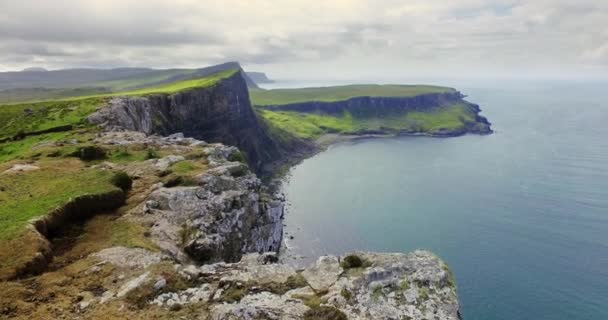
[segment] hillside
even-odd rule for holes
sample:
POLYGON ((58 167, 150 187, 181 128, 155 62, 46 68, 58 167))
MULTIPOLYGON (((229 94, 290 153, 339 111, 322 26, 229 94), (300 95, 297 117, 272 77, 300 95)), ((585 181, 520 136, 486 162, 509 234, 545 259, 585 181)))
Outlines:
MULTIPOLYGON (((216 73, 231 70, 243 70, 237 62, 229 62, 223 64, 197 69, 164 69, 132 68, 104 69, 71 69, 48 71, 40 71, 4 72, 0 73, 0 103, 11 103, 28 101, 53 100, 74 97, 79 97, 102 94, 110 94, 170 84, 180 81, 204 78, 216 73)), ((257 84, 244 73, 245 80, 250 88, 257 88, 257 84)))
POLYGON ((290 104, 315 101, 322 102, 329 102, 340 101, 358 97, 410 97, 424 94, 457 92, 455 89, 445 87, 422 85, 385 85, 365 84, 361 85, 331 86, 327 87, 299 88, 293 89, 251 90, 251 97, 253 105, 260 106, 285 105, 290 104))
POLYGON ((298 137, 306 139, 316 139, 326 134, 358 135, 367 134, 422 134, 434 136, 454 136, 470 133, 484 134, 491 133, 490 124, 485 118, 479 115, 480 110, 478 106, 464 100, 462 94, 452 88, 416 85, 351 85, 348 86, 293 89, 251 90, 252 101, 263 118, 277 127, 298 137))

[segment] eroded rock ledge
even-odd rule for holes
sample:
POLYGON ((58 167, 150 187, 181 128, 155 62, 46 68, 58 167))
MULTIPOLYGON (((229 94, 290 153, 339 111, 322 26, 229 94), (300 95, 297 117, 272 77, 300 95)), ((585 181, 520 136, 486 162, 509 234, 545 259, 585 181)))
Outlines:
POLYGON ((209 169, 197 175, 190 186, 153 185, 139 205, 133 207, 125 217, 148 227, 150 239, 160 248, 157 252, 139 248, 111 247, 90 255, 91 267, 84 274, 105 274, 98 286, 103 292, 82 292, 84 299, 78 303, 77 312, 82 315, 97 315, 100 310, 128 302, 143 310, 158 308, 170 313, 182 310, 196 310, 187 319, 451 319, 459 319, 459 307, 454 282, 446 264, 428 251, 417 251, 407 254, 357 252, 343 257, 331 256, 320 257, 315 263, 302 270, 281 262, 277 254, 282 238, 283 203, 269 195, 254 174, 242 162, 230 161, 239 150, 219 144, 210 144, 178 134, 168 137, 148 136, 138 132, 102 132, 95 141, 99 144, 143 144, 173 150, 174 154, 145 162, 148 169, 139 168, 130 175, 139 175, 160 172, 181 161, 194 152, 204 154, 209 169))

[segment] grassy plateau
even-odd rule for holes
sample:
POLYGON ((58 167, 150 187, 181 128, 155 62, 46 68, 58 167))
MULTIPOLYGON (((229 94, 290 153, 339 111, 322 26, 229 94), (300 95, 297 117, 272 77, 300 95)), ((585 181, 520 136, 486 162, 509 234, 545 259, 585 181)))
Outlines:
POLYGON ((282 106, 296 103, 317 102, 336 102, 358 97, 396 97, 407 98, 425 94, 457 92, 454 88, 420 85, 349 85, 344 86, 294 89, 250 90, 251 99, 259 115, 269 123, 284 131, 305 139, 316 139, 328 133, 339 134, 359 134, 365 132, 373 132, 394 133, 406 131, 431 134, 447 130, 457 130, 475 120, 475 113, 469 104, 461 100, 447 103, 442 102, 435 106, 429 106, 428 111, 422 112, 392 112, 388 114, 379 114, 375 112, 364 112, 352 113, 346 110, 339 114, 330 114, 318 109, 308 112, 298 112, 286 109, 281 111, 282 106), (269 106, 276 107, 270 110, 269 106))
POLYGON ((250 90, 250 94, 253 105, 259 106, 282 105, 302 102, 317 101, 328 102, 339 101, 357 97, 411 97, 423 94, 436 93, 455 92, 455 89, 445 87, 422 85, 378 85, 368 84, 366 85, 354 85, 323 87, 288 89, 278 89, 268 90, 256 89, 250 90))

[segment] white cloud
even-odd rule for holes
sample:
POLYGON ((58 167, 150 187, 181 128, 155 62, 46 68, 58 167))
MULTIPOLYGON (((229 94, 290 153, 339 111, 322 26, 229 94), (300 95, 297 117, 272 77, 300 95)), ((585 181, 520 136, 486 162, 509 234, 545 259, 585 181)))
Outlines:
POLYGON ((575 2, 567 0, 407 0, 327 0, 323 1, 295 0, 169 0, 62 0, 46 1, 24 0, 0 0, 0 66, 11 70, 35 65, 53 68, 76 66, 112 66, 195 67, 228 60, 240 60, 245 65, 281 76, 297 75, 327 77, 382 74, 386 75, 464 73, 571 72, 582 66, 608 67, 608 2, 599 0, 582 0, 575 2))

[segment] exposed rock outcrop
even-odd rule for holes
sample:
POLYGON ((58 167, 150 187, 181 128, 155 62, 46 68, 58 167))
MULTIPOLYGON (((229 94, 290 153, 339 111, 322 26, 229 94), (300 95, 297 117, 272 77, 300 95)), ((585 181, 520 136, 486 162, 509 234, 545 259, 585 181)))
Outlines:
POLYGON ((302 273, 304 280, 294 281, 301 275, 293 269, 279 263, 267 263, 263 256, 255 254, 245 256, 241 262, 230 264, 221 263, 198 267, 188 267, 179 272, 189 277, 204 278, 204 284, 177 292, 165 293, 156 297, 151 303, 166 307, 204 302, 211 303, 209 319, 304 319, 323 308, 343 315, 348 319, 430 319, 453 320, 460 319, 455 287, 446 265, 437 257, 426 251, 416 251, 409 254, 355 253, 367 263, 359 268, 342 270, 339 264, 340 258, 333 256, 322 257, 302 273), (315 289, 306 273, 317 279, 327 278, 322 288, 315 289), (335 264, 341 271, 335 274, 336 267, 318 268, 335 264))
POLYGON ((308 150, 313 147, 296 139, 286 143, 273 140, 269 135, 265 126, 257 117, 251 106, 246 82, 241 72, 240 71, 210 87, 193 89, 172 94, 158 94, 141 97, 118 97, 110 99, 107 106, 92 114, 87 118, 91 123, 98 124, 108 130, 129 130, 166 136, 181 131, 185 136, 212 142, 220 142, 224 144, 238 147, 245 154, 247 162, 256 173, 271 171, 277 163, 293 154, 308 150))
MULTIPOLYGON (((257 177, 251 172, 246 164, 234 160, 240 153, 237 148, 220 144, 210 144, 178 134, 167 137, 149 136, 138 132, 124 131, 102 133, 94 140, 99 144, 122 145, 131 144, 144 145, 162 150, 168 149, 175 153, 158 159, 147 160, 143 163, 159 174, 163 174, 173 165, 185 160, 189 154, 198 154, 202 156, 200 163, 208 168, 204 172, 194 175, 186 185, 156 185, 140 205, 133 209, 133 215, 150 227, 150 238, 167 254, 177 261, 184 262, 196 261, 200 263, 219 261, 237 262, 245 252, 257 252, 278 251, 282 240, 283 203, 270 195, 257 177)), ((130 171, 134 177, 142 173, 130 171)))

